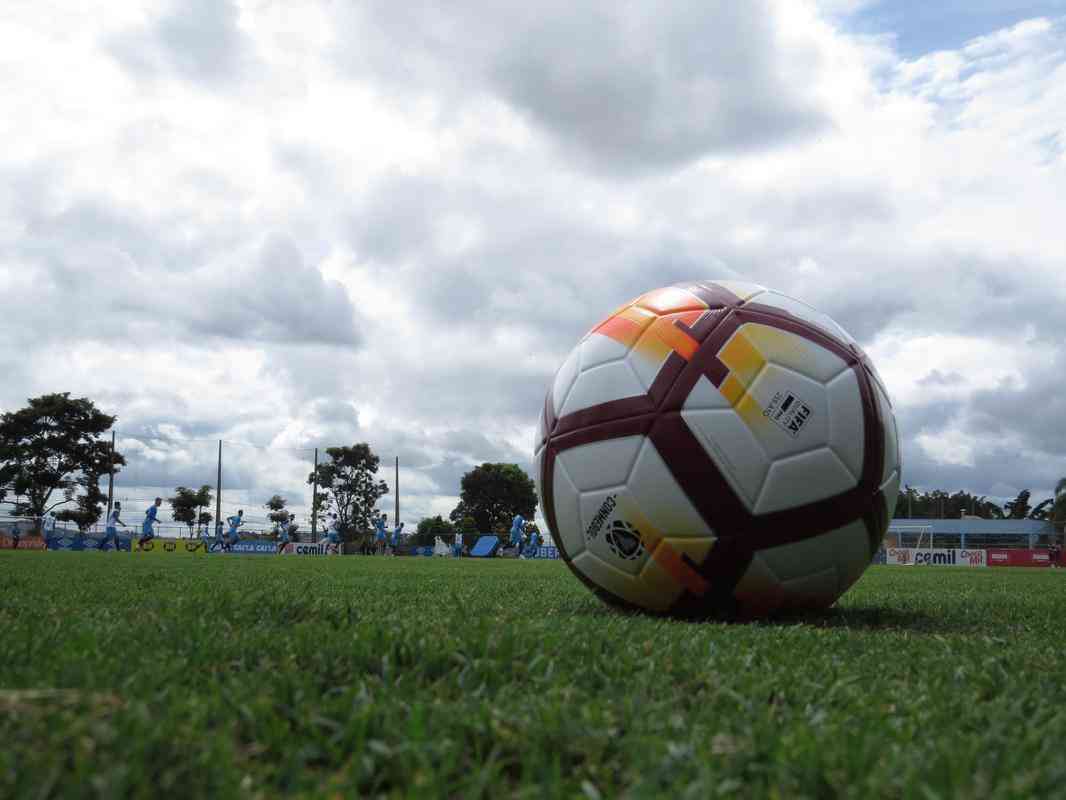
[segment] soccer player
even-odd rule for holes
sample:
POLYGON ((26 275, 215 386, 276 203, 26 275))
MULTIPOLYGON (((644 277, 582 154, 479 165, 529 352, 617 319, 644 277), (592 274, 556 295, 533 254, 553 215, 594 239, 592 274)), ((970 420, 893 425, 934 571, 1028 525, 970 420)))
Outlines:
POLYGON ((341 544, 341 539, 340 530, 341 524, 336 514, 331 514, 331 523, 326 535, 326 552, 335 554, 339 553, 339 549, 341 544))
POLYGON ((394 528, 391 534, 390 543, 390 555, 396 555, 396 548, 399 546, 404 523, 400 521, 399 525, 394 528))
POLYGON ((10 532, 12 540, 12 549, 18 549, 20 543, 21 535, 20 522, 16 519, 13 523, 10 532))
POLYGON ((522 543, 525 520, 520 514, 516 514, 513 519, 510 534, 510 546, 515 549, 515 555, 518 556, 521 554, 522 543))
POLYGON ((145 543, 155 538, 154 525, 157 521, 157 512, 162 503, 162 498, 157 497, 152 505, 145 512, 146 517, 142 525, 142 534, 138 542, 138 548, 142 548, 145 543))
POLYGON ((384 513, 379 516, 375 522, 375 530, 376 552, 383 555, 386 551, 386 540, 387 536, 385 528, 388 514, 384 513))
POLYGON ((42 534, 46 540, 53 537, 57 520, 55 514, 50 510, 43 519, 42 534))
POLYGON ((116 552, 119 550, 117 536, 117 526, 129 527, 120 519, 121 507, 121 503, 116 501, 113 509, 109 514, 106 522, 105 535, 101 549, 109 542, 113 543, 113 548, 116 552))
POLYGON ((228 527, 224 544, 226 550, 231 550, 232 546, 239 542, 240 538, 237 529, 243 525, 243 509, 239 509, 237 514, 229 517, 226 520, 228 527))
POLYGON ((525 549, 525 558, 535 558, 540 544, 539 532, 536 528, 532 528, 529 533, 528 543, 525 549))
POLYGON ((284 553, 286 548, 291 542, 291 529, 292 523, 295 518, 295 515, 290 515, 289 520, 281 524, 279 529, 278 554, 284 553))

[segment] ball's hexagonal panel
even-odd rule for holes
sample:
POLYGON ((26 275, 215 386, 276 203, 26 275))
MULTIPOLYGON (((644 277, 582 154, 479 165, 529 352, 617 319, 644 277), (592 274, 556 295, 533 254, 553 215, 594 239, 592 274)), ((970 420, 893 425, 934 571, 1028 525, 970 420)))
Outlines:
POLYGON ((585 338, 579 346, 580 354, 580 371, 585 371, 604 364, 622 360, 629 351, 629 347, 624 343, 610 337, 597 333, 593 333, 585 338))
POLYGON ((899 471, 900 465, 898 438, 894 415, 888 400, 886 396, 875 383, 874 388, 883 424, 884 436, 884 463, 882 473, 882 482, 887 481, 893 472, 899 471))
POLYGON ((661 599, 648 591, 644 583, 634 576, 609 564, 587 549, 572 561, 573 566, 587 577, 594 583, 626 601, 634 604, 659 610, 663 608, 661 599))
POLYGON ((626 484, 629 495, 636 507, 660 536, 669 536, 681 538, 713 538, 713 532, 678 485, 669 469, 651 441, 645 439, 626 484))
POLYGON ((557 459, 563 462, 569 475, 574 476, 574 485, 581 492, 624 486, 644 441, 644 436, 630 436, 587 444, 564 450, 558 454, 557 459))
POLYGON ((562 417, 610 401, 645 395, 645 390, 625 360, 614 361, 579 372, 559 414, 562 417))
POLYGON ((724 478, 749 511, 753 512, 771 463, 753 432, 732 408, 716 410, 682 410, 682 416, 687 425, 700 442, 724 478))
POLYGON ((766 514, 804 505, 832 497, 847 491, 857 485, 857 481, 840 459, 829 448, 821 448, 810 452, 783 458, 772 463, 756 504, 755 514, 766 514))
POLYGON ((649 555, 648 545, 653 545, 652 531, 642 531, 637 520, 628 519, 624 511, 627 506, 628 492, 616 489, 607 491, 583 492, 580 498, 581 520, 586 549, 613 568, 634 576, 639 574, 649 555))
POLYGON ((763 451, 771 461, 813 449, 829 443, 828 405, 824 385, 776 364, 766 364, 755 379, 736 409, 759 441, 763 451))
POLYGON ((821 346, 792 332, 759 323, 746 323, 737 330, 722 350, 728 353, 732 347, 736 352, 734 360, 754 360, 777 364, 825 385, 849 367, 840 357, 821 346))
POLYGON ((707 309, 707 304, 695 295, 679 287, 672 286, 650 291, 641 296, 632 304, 660 316, 677 312, 692 311, 701 311, 707 309))
POLYGON ((557 533, 568 556, 573 559, 584 550, 584 537, 582 533, 580 510, 580 494, 567 473, 561 461, 556 458, 553 469, 552 496, 546 500, 553 504, 556 519, 557 533))
POLYGON ((726 280, 707 281, 707 283, 719 286, 735 295, 742 301, 746 301, 761 293, 766 291, 766 287, 757 284, 746 282, 726 280))
POLYGON ((554 413, 558 417, 580 371, 580 348, 575 348, 570 353, 556 374, 552 386, 552 401, 554 413))
POLYGON ((857 480, 861 474, 864 455, 864 415, 861 395, 857 376, 853 370, 849 369, 838 376, 827 385, 826 390, 828 405, 829 445, 857 480))
POLYGON ((762 305, 767 306, 781 310, 807 322, 845 344, 854 344, 855 340, 837 323, 827 315, 800 301, 774 291, 766 291, 751 298, 749 302, 757 306, 762 305))
POLYGON ((671 354, 677 352, 687 359, 691 358, 697 350, 697 345, 691 337, 685 334, 684 328, 694 326, 703 313, 703 308, 658 316, 648 325, 639 338, 633 345, 627 357, 631 367, 640 380, 646 391, 649 391, 657 376, 671 354))

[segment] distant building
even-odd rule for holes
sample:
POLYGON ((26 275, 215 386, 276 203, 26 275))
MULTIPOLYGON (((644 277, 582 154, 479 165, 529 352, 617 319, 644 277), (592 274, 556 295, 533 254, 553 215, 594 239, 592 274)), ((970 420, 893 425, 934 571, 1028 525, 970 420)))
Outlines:
POLYGON ((953 548, 980 547, 1023 547, 1032 548, 1048 544, 1053 540, 1054 530, 1050 521, 1025 519, 984 519, 967 515, 959 519, 895 519, 890 524, 885 539, 886 545, 902 547, 929 546, 931 537, 933 547, 953 548))

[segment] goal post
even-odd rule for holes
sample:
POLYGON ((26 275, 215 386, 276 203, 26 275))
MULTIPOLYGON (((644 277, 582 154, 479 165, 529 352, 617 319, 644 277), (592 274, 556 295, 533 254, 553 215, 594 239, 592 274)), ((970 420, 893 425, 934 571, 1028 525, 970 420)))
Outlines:
MULTIPOLYGON (((927 550, 931 552, 934 548, 934 538, 932 525, 890 525, 888 532, 889 541, 894 535, 896 539, 894 546, 902 549, 927 550)), ((912 566, 916 563, 916 559, 909 559, 907 563, 912 566)))

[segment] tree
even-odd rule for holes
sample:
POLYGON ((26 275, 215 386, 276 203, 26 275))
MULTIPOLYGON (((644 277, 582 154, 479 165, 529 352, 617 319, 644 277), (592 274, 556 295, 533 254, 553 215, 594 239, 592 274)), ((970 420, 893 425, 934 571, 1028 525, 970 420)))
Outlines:
POLYGON ((416 534, 412 539, 412 544, 419 546, 431 546, 435 544, 435 537, 439 536, 448 544, 453 543, 456 530, 454 525, 438 515, 431 518, 424 518, 419 522, 416 534))
POLYGON ((1051 515, 1052 522, 1057 532, 1061 533, 1066 525, 1066 476, 1059 479, 1055 486, 1054 493, 1054 500, 1051 515))
POLYGON ((264 506, 270 510, 268 517, 274 524, 275 528, 277 529, 284 525, 288 524, 290 515, 285 508, 287 503, 286 499, 275 493, 264 506))
POLYGON ((0 415, 0 488, 0 502, 11 505, 13 516, 40 518, 49 511, 74 502, 74 508, 60 511, 56 517, 76 522, 83 531, 99 519, 105 497, 98 487, 102 476, 125 464, 125 459, 99 437, 113 425, 116 418, 102 412, 87 398, 70 398, 69 393, 55 393, 29 399, 27 407, 0 415), (8 498, 8 487, 15 496, 14 501, 8 498))
POLYGON ((478 532, 491 532, 500 525, 509 528, 512 517, 517 513, 528 519, 533 517, 537 503, 534 484, 527 474, 516 464, 496 463, 484 463, 462 476, 460 501, 449 517, 454 523, 470 516, 474 520, 478 532))
POLYGON ((330 447, 325 451, 330 460, 318 465, 317 470, 309 475, 307 484, 314 484, 316 475, 319 487, 325 498, 320 498, 322 505, 336 513, 341 531, 347 533, 350 529, 362 533, 370 529, 377 501, 389 491, 386 483, 375 479, 380 460, 367 443, 361 443, 348 447, 330 447))
POLYGON ((1029 513, 1028 518, 1036 520, 1049 520, 1051 513, 1051 508, 1055 498, 1049 498, 1042 501, 1029 513))
POLYGON ((895 519, 948 518, 958 518, 964 515, 972 515, 984 518, 1003 518, 1003 511, 999 506, 984 496, 977 496, 961 490, 951 494, 942 490, 922 491, 906 485, 897 498, 894 515, 895 519))
POLYGON ((198 520, 200 504, 198 492, 183 486, 175 488, 175 495, 167 500, 172 509, 172 518, 176 521, 186 524, 189 528, 191 537, 198 520))
POLYGON ((1021 491, 1017 497, 1003 506, 1004 512, 1008 519, 1026 519, 1032 509, 1029 503, 1030 495, 1030 491, 1026 489, 1021 491))

